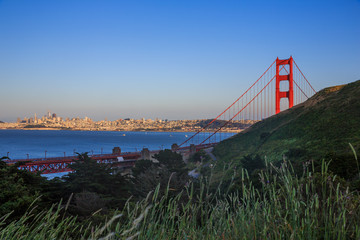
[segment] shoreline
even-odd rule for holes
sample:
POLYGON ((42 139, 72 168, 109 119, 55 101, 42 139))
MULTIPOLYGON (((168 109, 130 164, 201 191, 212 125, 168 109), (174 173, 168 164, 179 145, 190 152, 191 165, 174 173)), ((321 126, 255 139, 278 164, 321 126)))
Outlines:
MULTIPOLYGON (((194 133, 198 131, 199 130, 193 130, 189 131, 183 130, 173 130, 169 129, 163 130, 157 129, 159 130, 154 129, 144 130, 104 130, 98 129, 100 130, 86 129, 71 129, 53 128, 0 128, 0 130, 22 130, 33 131, 31 130, 40 131, 66 131, 88 131, 111 132, 175 132, 194 133)), ((240 129, 242 130, 234 131, 221 131, 224 133, 239 133, 243 131, 245 129, 240 129)), ((211 131, 203 131, 206 132, 213 132, 211 131)))

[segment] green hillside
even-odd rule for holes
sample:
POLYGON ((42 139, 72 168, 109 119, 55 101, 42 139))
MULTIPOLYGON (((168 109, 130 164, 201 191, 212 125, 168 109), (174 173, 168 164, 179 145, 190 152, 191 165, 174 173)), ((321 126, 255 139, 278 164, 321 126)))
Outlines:
POLYGON ((233 162, 236 165, 241 165, 240 162, 243 157, 247 155, 258 155, 262 158, 266 157, 270 161, 276 161, 281 160, 284 156, 301 160, 307 160, 311 159, 318 160, 327 156, 334 157, 350 156, 352 153, 349 143, 353 145, 355 149, 359 149, 360 145, 360 80, 346 85, 331 87, 322 90, 303 103, 296 106, 255 124, 244 132, 240 133, 229 139, 222 142, 216 146, 213 153, 217 156, 220 167, 225 163, 233 162))

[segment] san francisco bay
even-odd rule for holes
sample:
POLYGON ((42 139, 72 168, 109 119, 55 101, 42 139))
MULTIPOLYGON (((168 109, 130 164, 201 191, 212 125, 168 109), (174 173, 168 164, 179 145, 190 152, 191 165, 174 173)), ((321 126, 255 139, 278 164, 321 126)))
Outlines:
MULTIPOLYGON (((93 154, 110 153, 114 147, 120 147, 123 152, 132 152, 141 151, 144 147, 153 150, 158 150, 168 148, 174 143, 180 144, 190 137, 194 134, 190 132, 130 132, 108 131, 73 131, 51 130, 0 130, 0 156, 7 156, 12 159, 40 158, 51 157, 57 157, 74 155, 75 152, 81 153, 86 152, 93 154)), ((234 135, 234 133, 217 133, 217 139, 224 139, 234 135)), ((199 136, 199 140, 207 138, 210 134, 204 133, 199 136)))

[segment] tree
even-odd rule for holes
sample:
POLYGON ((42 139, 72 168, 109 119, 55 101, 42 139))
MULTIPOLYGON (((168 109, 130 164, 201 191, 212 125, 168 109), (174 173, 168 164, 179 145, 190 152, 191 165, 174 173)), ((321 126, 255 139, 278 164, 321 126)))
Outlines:
POLYGON ((211 159, 207 153, 203 150, 201 150, 197 152, 191 157, 190 156, 189 162, 200 162, 204 163, 209 161, 211 159))
POLYGON ((168 149, 164 149, 166 150, 161 150, 159 153, 154 155, 154 158, 159 161, 160 164, 165 166, 172 172, 177 172, 188 171, 185 169, 186 165, 182 158, 182 155, 172 151, 168 149))
POLYGON ((159 195, 164 194, 165 190, 169 185, 169 196, 172 196, 180 192, 188 181, 189 177, 188 175, 188 171, 184 162, 181 155, 170 150, 162 150, 157 154, 153 157, 160 163, 154 163, 149 160, 141 160, 136 163, 133 173, 134 178, 133 181, 134 185, 133 192, 134 195, 141 198, 146 197, 149 192, 152 191, 160 184, 160 190, 159 195))
POLYGON ((81 199, 85 201, 89 196, 101 206, 100 202, 111 208, 121 208, 129 196, 129 183, 125 177, 121 175, 121 173, 117 172, 112 169, 110 164, 97 163, 97 161, 90 158, 87 153, 78 154, 78 159, 70 167, 75 171, 62 178, 65 185, 65 192, 66 196, 70 196, 71 192, 75 194, 76 205, 81 206, 81 214, 88 212, 84 208, 85 204, 80 203, 81 199))
MULTIPOLYGON (((19 170, 17 164, 12 165, 10 166, 1 160, 9 158, 4 157, 0 159, 0 217, 12 212, 11 216, 8 219, 9 221, 23 215, 30 205, 39 197, 43 194, 42 186, 46 181, 46 179, 37 174, 32 173, 24 170, 19 170)), ((39 200, 38 200, 36 204, 39 205, 45 204, 39 200)))
POLYGON ((134 167, 132 169, 132 174, 135 178, 139 176, 141 174, 145 172, 153 166, 156 165, 160 165, 157 163, 152 162, 154 161, 148 160, 137 160, 134 167))

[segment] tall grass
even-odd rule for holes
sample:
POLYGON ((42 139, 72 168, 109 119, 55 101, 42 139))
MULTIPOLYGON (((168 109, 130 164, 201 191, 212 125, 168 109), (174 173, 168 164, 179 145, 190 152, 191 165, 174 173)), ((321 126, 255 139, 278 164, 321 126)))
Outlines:
POLYGON ((311 162, 304 166, 303 176, 296 176, 291 165, 284 161, 280 168, 269 164, 259 175, 262 185, 262 189, 255 188, 249 178, 246 171, 242 169, 238 191, 227 194, 219 192, 210 194, 208 183, 204 182, 200 183, 200 190, 195 191, 194 185, 190 185, 182 192, 174 197, 168 196, 171 189, 167 188, 164 194, 160 194, 159 186, 142 201, 134 203, 128 201, 121 213, 116 215, 102 226, 95 226, 77 227, 76 218, 61 218, 61 207, 53 208, 36 216, 32 216, 30 222, 31 211, 18 220, 7 225, 0 224, 0 239, 7 239, 143 239, 312 239, 360 239, 360 199, 358 193, 349 191, 337 177, 328 172, 328 164, 323 162, 321 172, 314 173, 311 162))

